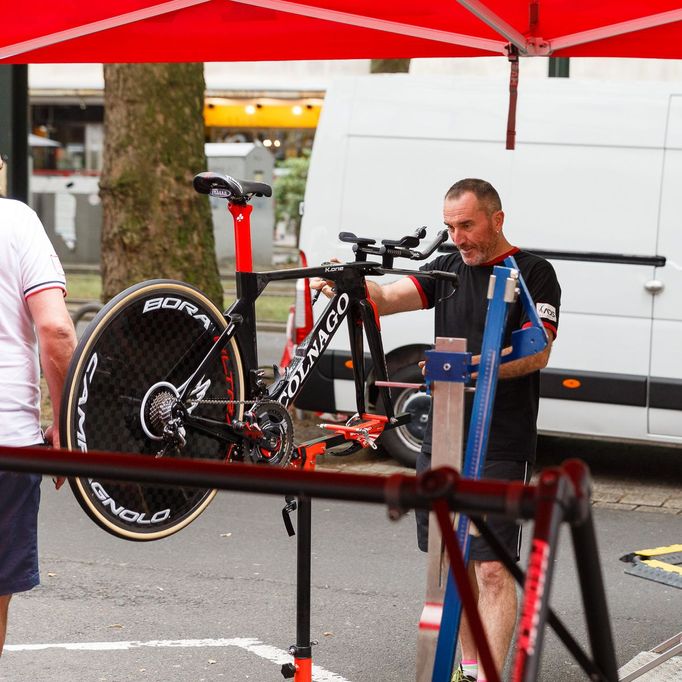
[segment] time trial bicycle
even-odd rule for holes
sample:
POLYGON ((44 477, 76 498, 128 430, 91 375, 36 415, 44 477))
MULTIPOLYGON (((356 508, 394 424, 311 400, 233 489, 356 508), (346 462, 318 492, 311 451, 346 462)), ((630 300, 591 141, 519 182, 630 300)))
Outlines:
MULTIPOLYGON (((194 177, 194 187, 198 192, 227 200, 235 229, 236 301, 223 313, 198 289, 183 282, 159 279, 142 282, 123 291, 101 309, 80 339, 69 368, 61 408, 60 431, 63 447, 87 452, 100 450, 141 453, 150 457, 183 457, 281 466, 302 465, 300 450, 294 447, 294 426, 288 410, 346 317, 351 344, 358 414, 345 425, 333 426, 335 443, 347 441, 346 450, 374 444, 381 434, 409 422, 410 414, 395 415, 388 387, 378 387, 383 413, 367 415, 363 350, 365 334, 378 382, 389 381, 378 316, 366 289, 365 277, 414 272, 392 266, 395 258, 426 260, 448 237, 444 229, 422 251, 416 250, 426 233, 425 227, 396 241, 368 239, 343 231, 339 239, 352 244, 355 261, 267 272, 253 272, 250 228, 251 198, 272 196, 271 187, 261 182, 242 181, 207 171, 194 177), (258 364, 255 302, 270 282, 319 277, 335 282, 335 292, 306 339, 299 344, 287 369, 268 384, 258 364)), ((163 538, 190 524, 209 504, 216 490, 121 482, 97 478, 75 477, 69 483, 82 508, 101 527, 118 537, 139 541, 163 538)), ((454 273, 431 271, 424 275, 457 283, 454 273)))

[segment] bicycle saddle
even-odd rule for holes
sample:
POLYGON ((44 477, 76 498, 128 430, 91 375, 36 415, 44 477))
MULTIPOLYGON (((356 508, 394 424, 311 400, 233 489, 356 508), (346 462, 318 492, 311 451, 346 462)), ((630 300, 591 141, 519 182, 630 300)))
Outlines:
POLYGON ((193 180, 193 185, 196 192, 230 200, 235 203, 247 203, 253 196, 268 197, 272 196, 272 188, 265 183, 241 180, 237 180, 224 174, 207 171, 196 175, 193 180))

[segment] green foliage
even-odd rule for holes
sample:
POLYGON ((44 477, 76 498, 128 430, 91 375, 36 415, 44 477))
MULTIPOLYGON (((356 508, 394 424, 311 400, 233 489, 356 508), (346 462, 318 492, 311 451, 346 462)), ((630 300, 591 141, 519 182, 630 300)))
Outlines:
POLYGON ((67 272, 67 293, 68 291, 67 303, 74 299, 79 299, 89 301, 99 301, 101 296, 102 284, 100 272, 94 273, 77 273, 67 272))
POLYGON ((302 156, 289 158, 277 165, 284 171, 274 182, 275 202, 276 221, 284 220, 290 229, 293 229, 297 235, 300 225, 299 204, 303 201, 309 166, 310 152, 305 150, 302 156))
MULTIPOLYGON (((267 293, 262 295, 255 302, 256 314, 258 322, 275 322, 285 324, 287 321, 294 294, 289 297, 283 296, 268 296, 267 293)), ((224 295, 224 309, 228 308, 234 301, 234 292, 230 291, 224 295)))
POLYGON ((372 74, 379 73, 409 73, 411 59, 371 59, 370 71, 372 74))

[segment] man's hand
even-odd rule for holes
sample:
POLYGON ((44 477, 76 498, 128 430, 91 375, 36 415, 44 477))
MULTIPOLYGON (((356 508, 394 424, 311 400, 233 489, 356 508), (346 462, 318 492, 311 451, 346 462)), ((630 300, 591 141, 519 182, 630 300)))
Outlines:
POLYGON ((44 433, 45 443, 53 447, 60 448, 59 439, 59 434, 58 430, 55 430, 54 425, 50 424, 46 429, 44 433))
MULTIPOLYGON (((404 277, 383 286, 374 281, 366 280, 367 291, 374 304, 379 315, 385 315, 423 309, 422 299, 416 284, 408 277, 404 277)), ((334 282, 321 278, 313 278, 310 285, 312 289, 319 290, 328 298, 332 298, 335 293, 334 282)), ((339 259, 333 258, 328 263, 340 263, 339 259)))
MULTIPOLYGON (((480 364, 481 355, 473 355, 471 359, 471 365, 476 365, 480 364)), ((501 350, 501 357, 509 354, 513 351, 512 347, 506 347, 501 350)), ((422 371, 422 375, 425 376, 426 368, 426 361, 420 361, 418 364, 422 371)), ((478 379, 478 372, 471 372, 471 379, 478 379)))
MULTIPOLYGON (((54 448, 60 448, 59 431, 53 427, 54 425, 49 425, 44 434, 45 442, 54 448)), ((53 476, 52 479, 56 490, 60 490, 66 479, 66 477, 61 477, 53 476)))
MULTIPOLYGON (((335 295, 335 285, 334 281, 317 277, 310 280, 310 288, 319 291, 330 299, 335 295)), ((341 262, 338 258, 334 257, 327 262, 332 263, 339 263, 341 262)))

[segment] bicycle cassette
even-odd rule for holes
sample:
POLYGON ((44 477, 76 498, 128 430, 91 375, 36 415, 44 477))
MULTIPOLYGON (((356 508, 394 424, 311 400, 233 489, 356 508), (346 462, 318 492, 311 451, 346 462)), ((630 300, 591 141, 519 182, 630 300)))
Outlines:
POLYGON ((251 442, 244 442, 244 451, 247 458, 258 464, 265 464, 284 467, 290 462, 294 445, 294 428, 292 420, 287 410, 277 402, 271 401, 258 402, 245 414, 245 421, 259 428, 262 433, 261 437, 251 442))

